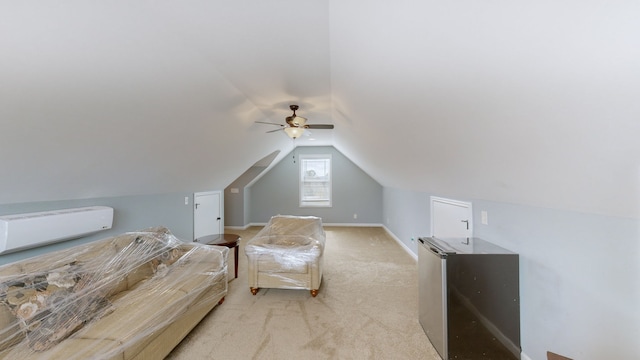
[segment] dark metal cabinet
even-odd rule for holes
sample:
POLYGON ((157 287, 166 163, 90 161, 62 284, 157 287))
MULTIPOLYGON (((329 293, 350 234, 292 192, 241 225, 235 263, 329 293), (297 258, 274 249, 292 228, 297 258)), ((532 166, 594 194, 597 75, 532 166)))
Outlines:
POLYGON ((419 238, 419 320, 429 339, 443 359, 520 359, 520 310, 519 287, 519 258, 517 254, 477 238, 463 239, 451 239, 419 238))

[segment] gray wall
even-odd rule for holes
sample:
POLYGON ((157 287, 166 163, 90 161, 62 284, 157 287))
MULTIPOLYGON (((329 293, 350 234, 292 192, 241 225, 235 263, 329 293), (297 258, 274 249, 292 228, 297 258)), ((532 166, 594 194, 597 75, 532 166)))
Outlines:
POLYGON ((98 205, 114 207, 114 219, 112 229, 104 231, 85 237, 66 241, 46 246, 24 250, 19 252, 0 255, 0 265, 52 251, 107 237, 129 231, 134 231, 155 226, 165 226, 178 238, 187 241, 193 240, 193 193, 173 193, 150 195, 114 197, 74 200, 39 202, 11 204, 0 205, 0 215, 26 213, 80 207, 98 205), (189 197, 189 205, 184 204, 184 197, 189 197))
POLYGON ((332 146, 321 146, 319 147, 297 147, 250 187, 249 203, 251 223, 266 223, 271 216, 279 214, 288 215, 312 215, 322 217, 324 223, 382 224, 382 186, 332 146), (332 189, 333 193, 332 207, 328 208, 299 207, 299 163, 298 158, 303 154, 332 154, 332 189), (354 220, 354 212, 359 217, 354 220))
POLYGON ((249 224, 249 192, 246 187, 259 176, 275 159, 280 154, 280 150, 276 150, 258 161, 229 185, 225 190, 224 210, 225 212, 225 226, 236 227, 244 227, 249 224), (231 193, 232 188, 238 189, 238 193, 231 193))
MULTIPOLYGON (((635 338, 640 332, 640 312, 636 309, 640 301, 640 242, 640 221, 629 218, 607 216, 496 202, 461 198, 456 200, 472 201, 474 214, 474 236, 488 240, 520 254, 521 331, 523 352, 529 359, 544 359, 548 350, 578 359, 631 359, 640 354, 640 346, 635 338), (488 225, 480 224, 480 211, 488 211, 488 225)), ((411 237, 430 234, 430 216, 429 195, 448 196, 444 195, 384 188, 384 225, 415 253, 417 249, 411 237)))
POLYGON ((242 227, 248 224, 248 220, 247 216, 248 212, 246 208, 246 192, 245 187, 257 176, 267 168, 264 166, 252 166, 233 182, 225 189, 224 203, 225 225, 226 226, 242 227), (238 193, 231 193, 232 188, 238 189, 238 193))

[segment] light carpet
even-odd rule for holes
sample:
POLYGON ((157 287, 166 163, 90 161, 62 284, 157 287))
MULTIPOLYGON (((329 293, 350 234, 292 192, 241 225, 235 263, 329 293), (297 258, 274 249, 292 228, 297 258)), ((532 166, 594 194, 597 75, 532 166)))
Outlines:
POLYGON ((383 228, 367 227, 325 227, 326 237, 323 280, 318 296, 313 298, 307 290, 261 289, 254 297, 248 288, 244 244, 259 231, 260 226, 241 231, 228 231, 241 235, 239 270, 239 277, 229 283, 229 292, 223 304, 215 307, 202 321, 166 358, 171 360, 196 359, 440 359, 424 333, 418 321, 417 263, 383 228))

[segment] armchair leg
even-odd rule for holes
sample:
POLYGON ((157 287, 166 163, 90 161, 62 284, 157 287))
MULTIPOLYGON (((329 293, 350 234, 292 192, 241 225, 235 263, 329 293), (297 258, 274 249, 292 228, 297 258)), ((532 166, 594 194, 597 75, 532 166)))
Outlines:
POLYGON ((253 295, 256 295, 259 289, 260 288, 256 288, 250 287, 250 290, 253 295))
POLYGON ((312 297, 316 297, 318 293, 318 289, 314 289, 310 290, 310 292, 312 297))
POLYGON ((218 302, 218 305, 220 305, 224 302, 225 298, 226 297, 222 297, 218 302))

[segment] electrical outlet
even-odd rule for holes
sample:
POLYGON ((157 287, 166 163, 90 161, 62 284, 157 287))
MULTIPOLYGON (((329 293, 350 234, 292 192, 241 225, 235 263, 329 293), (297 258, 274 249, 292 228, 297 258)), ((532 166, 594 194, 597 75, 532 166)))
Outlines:
POLYGON ((189 197, 185 197, 184 200, 184 204, 187 205, 189 204, 189 197))
POLYGON ((485 225, 488 225, 488 212, 486 211, 481 211, 481 223, 485 225))
POLYGON ((358 216, 357 213, 354 213, 353 218, 356 219, 357 219, 358 216))

